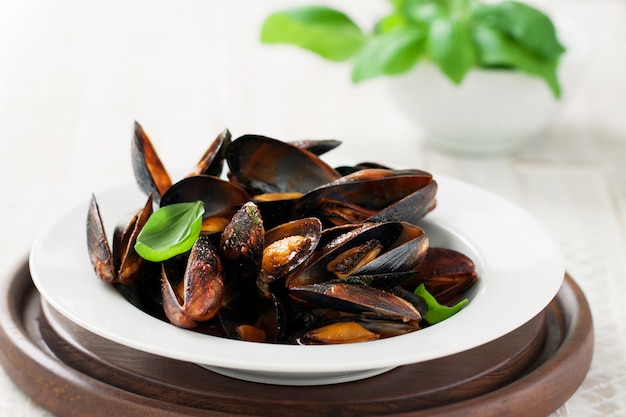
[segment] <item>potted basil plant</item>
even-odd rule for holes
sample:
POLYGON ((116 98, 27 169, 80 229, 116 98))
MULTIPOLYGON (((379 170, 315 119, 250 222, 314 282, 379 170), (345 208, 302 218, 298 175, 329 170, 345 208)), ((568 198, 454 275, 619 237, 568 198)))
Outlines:
POLYGON ((427 139, 441 148, 466 154, 490 154, 510 151, 546 127, 551 120, 562 94, 558 70, 565 48, 559 40, 555 25, 548 15, 524 3, 509 0, 496 3, 488 3, 478 0, 390 0, 390 12, 378 20, 373 29, 367 32, 344 12, 327 6, 310 6, 275 12, 265 19, 261 33, 261 42, 271 44, 276 43, 291 44, 313 52, 330 61, 352 61, 352 82, 359 82, 381 76, 389 76, 389 92, 394 99, 425 131, 427 139))

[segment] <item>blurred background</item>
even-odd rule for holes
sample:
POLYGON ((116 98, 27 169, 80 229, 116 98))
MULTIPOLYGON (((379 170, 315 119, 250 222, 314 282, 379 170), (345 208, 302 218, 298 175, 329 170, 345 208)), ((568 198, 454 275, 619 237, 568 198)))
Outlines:
MULTIPOLYGON (((0 255, 3 272, 24 258, 40 230, 69 206, 84 200, 93 192, 133 179, 129 151, 133 122, 138 120, 152 139, 165 165, 173 171, 193 166, 213 138, 226 127, 236 137, 251 132, 284 140, 335 138, 344 144, 326 157, 333 164, 373 160, 397 167, 423 168, 473 182, 521 204, 541 220, 564 248, 569 270, 579 274, 581 283, 600 312, 604 297, 624 289, 623 275, 624 224, 626 209, 626 79, 626 2, 622 0, 536 0, 529 3, 575 22, 591 48, 576 88, 565 92, 564 102, 554 124, 541 139, 514 156, 470 158, 442 153, 425 145, 422 130, 386 101, 385 79, 375 79, 354 86, 350 81, 350 65, 332 64, 293 46, 267 46, 258 41, 263 20, 270 12, 299 5, 328 4, 348 12, 362 27, 370 27, 389 6, 385 0, 262 0, 219 1, 215 0, 115 0, 103 1, 61 0, 0 1, 0 255), (610 284, 600 291, 594 281, 600 273, 610 284)), ((595 368, 591 380, 602 385, 605 393, 593 392, 607 408, 587 406, 589 397, 576 397, 581 416, 619 415, 619 404, 625 406, 624 393, 610 392, 616 379, 623 390, 625 378, 610 373, 611 383, 600 383, 607 369, 595 368)), ((47 415, 30 404, 12 387, 0 400, 0 415, 47 415)), ((603 323, 605 334, 626 334, 622 320, 603 323)), ((613 339, 602 339, 607 353, 617 348, 613 339)))

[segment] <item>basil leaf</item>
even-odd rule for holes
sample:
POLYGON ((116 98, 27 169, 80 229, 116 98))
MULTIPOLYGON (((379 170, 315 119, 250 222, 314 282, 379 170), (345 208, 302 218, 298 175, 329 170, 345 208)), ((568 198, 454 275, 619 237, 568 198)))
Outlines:
POLYGON ((432 60, 450 80, 457 84, 461 83, 467 72, 476 64, 476 53, 475 48, 469 27, 462 21, 458 19, 447 17, 439 17, 434 20, 430 26, 428 51, 432 60))
POLYGON ((450 307, 439 304, 435 298, 429 293, 423 284, 419 285, 414 292, 415 295, 423 299, 426 303, 428 307, 428 311, 424 318, 429 324, 436 324, 452 316, 462 309, 469 301, 466 299, 462 300, 454 306, 450 307))
POLYGON ((384 17, 377 22, 375 26, 375 33, 383 33, 388 32, 395 29, 399 27, 406 26, 407 20, 405 16, 401 13, 396 12, 384 17))
POLYGON ((409 19, 416 22, 431 23, 438 17, 445 14, 445 6, 441 1, 425 0, 407 0, 403 7, 403 12, 407 17, 409 19))
POLYGON ((417 61, 423 53, 423 36, 422 32, 414 28, 406 27, 398 27, 393 30, 381 34, 374 37, 356 56, 352 73, 352 81, 357 82, 372 78, 381 75, 392 75, 404 72, 411 68, 417 61))
POLYGON ((503 1, 505 2, 489 5, 484 5, 475 9, 474 16, 481 23, 488 25, 509 36, 521 45, 530 50, 549 60, 558 58, 565 50, 564 46, 558 40, 554 24, 546 14, 528 5, 514 1, 503 1))
POLYGON ((141 257, 149 261, 160 262, 190 250, 200 234, 202 223, 202 216, 204 212, 204 204, 200 201, 194 202, 173 204, 162 207, 152 214, 138 236, 134 248, 141 257))
POLYGON ((275 13, 269 16, 264 22, 261 33, 261 41, 265 43, 282 43, 295 45, 316 53, 326 59, 336 61, 343 61, 353 56, 365 43, 365 36, 357 25, 346 15, 342 12, 325 6, 309 6, 275 13))
POLYGON ((480 59, 483 66, 508 66, 541 78, 545 81, 556 98, 561 97, 561 89, 557 73, 558 60, 546 60, 526 49, 522 46, 516 43, 504 34, 490 27, 478 24, 474 30, 474 38, 479 51, 480 59))

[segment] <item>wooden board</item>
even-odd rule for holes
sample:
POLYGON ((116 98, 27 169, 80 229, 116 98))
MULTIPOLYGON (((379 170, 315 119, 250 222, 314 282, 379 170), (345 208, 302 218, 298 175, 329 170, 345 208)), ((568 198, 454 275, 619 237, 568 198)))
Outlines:
POLYGON ((571 277, 567 276, 557 296, 545 310, 522 327, 495 341, 469 351, 432 361, 400 367, 378 376, 359 381, 333 385, 308 387, 279 386, 242 381, 216 374, 198 366, 137 351, 96 336, 70 322, 41 300, 30 278, 27 262, 23 262, 3 280, 0 290, 4 301, 0 315, 0 360, 5 370, 20 388, 35 401, 58 416, 223 416, 227 415, 290 416, 361 416, 365 415, 426 416, 502 416, 544 417, 560 407, 575 391, 582 382, 590 366, 593 348, 593 329, 590 311, 584 296, 571 277))

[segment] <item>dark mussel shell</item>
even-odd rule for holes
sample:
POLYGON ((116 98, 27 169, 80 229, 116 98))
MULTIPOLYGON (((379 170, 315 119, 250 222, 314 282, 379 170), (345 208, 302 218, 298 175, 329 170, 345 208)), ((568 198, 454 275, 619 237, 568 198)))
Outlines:
POLYGON ((255 135, 245 135, 232 142, 227 151, 227 161, 230 171, 230 179, 243 186, 252 195, 268 193, 289 193, 294 192, 305 193, 313 189, 335 180, 340 177, 338 173, 314 154, 305 150, 281 141, 263 136, 255 135))
POLYGON ((289 288, 289 294, 295 298, 319 306, 332 308, 349 313, 362 314, 371 317, 398 320, 404 322, 414 321, 419 322, 422 318, 418 310, 409 302, 395 295, 391 292, 368 286, 341 282, 328 282, 317 284, 289 288))
POLYGON ((358 283, 371 286, 388 289, 395 287, 415 278, 417 274, 414 270, 418 268, 428 252, 428 244, 429 240, 422 229, 406 222, 402 222, 403 229, 401 234, 391 247, 371 261, 353 272, 344 279, 348 282, 358 283))
POLYGON ((224 297, 223 266, 209 235, 201 234, 189 253, 182 279, 178 277, 169 278, 169 272, 165 264, 162 264, 162 274, 161 278, 163 305, 165 313, 170 322, 180 327, 187 328, 196 327, 199 323, 208 321, 219 312, 224 297))
POLYGON ((267 193, 254 196, 252 200, 258 207, 262 215, 265 226, 268 230, 280 225, 294 220, 294 207, 297 200, 303 195, 300 193, 267 193))
POLYGON ((265 231, 263 221, 257 206, 251 202, 247 202, 237 211, 220 236, 219 250, 225 267, 227 281, 237 285, 246 286, 255 285, 261 266, 265 244, 265 231))
POLYGON ((435 208, 436 204, 437 183, 433 180, 423 187, 408 195, 395 203, 388 206, 367 219, 366 221, 378 222, 393 221, 403 221, 417 225, 424 216, 435 208))
POLYGON ((315 218, 303 218, 280 225, 266 232, 265 239, 265 247, 263 253, 263 263, 260 277, 262 281, 269 283, 281 278, 294 271, 306 262, 316 249, 321 237, 322 231, 322 226, 320 221, 315 218))
POLYGON ((414 320, 406 322, 391 320, 378 319, 360 316, 344 315, 332 321, 319 323, 295 338, 298 344, 338 344, 359 342, 391 337, 410 333, 420 329, 419 322, 414 320))
POLYGON ((430 247, 422 261, 414 270, 415 275, 403 283, 402 286, 411 292, 418 286, 423 283, 430 294, 434 296, 439 303, 447 305, 453 304, 478 280, 478 276, 475 263, 467 256, 453 249, 444 248, 430 247))
POLYGON ((95 195, 92 195, 88 211, 86 226, 88 251, 92 265, 97 276, 102 280, 108 283, 112 283, 116 281, 117 273, 114 263, 113 258, 104 227, 99 208, 95 195))
POLYGON ((142 268, 145 262, 133 249, 138 235, 152 212, 152 196, 150 195, 144 207, 132 217, 130 221, 116 228, 114 235, 112 250, 109 245, 95 195, 92 195, 86 223, 87 235, 87 244, 91 262, 98 277, 108 283, 128 284, 138 279, 142 273, 142 268))
MULTIPOLYGON (((286 284, 289 288, 297 286, 309 285, 332 280, 337 278, 334 272, 329 269, 329 264, 345 257, 347 252, 349 257, 352 257, 351 251, 361 247, 367 248, 371 241, 380 242, 382 253, 391 247, 401 235, 403 230, 403 225, 399 223, 387 222, 389 223, 364 223, 359 225, 339 226, 335 228, 326 229, 322 234, 321 243, 323 243, 303 267, 298 269, 297 273, 289 274, 286 278, 286 284), (331 241, 324 236, 331 235, 331 241)), ((359 261, 359 253, 354 253, 355 261, 359 261)))
POLYGON ((387 248, 384 252, 368 263, 354 272, 354 275, 367 275, 408 271, 413 269, 423 260, 427 253, 429 241, 427 236, 421 228, 412 224, 404 222, 400 222, 402 229, 400 234, 391 247, 387 248))
POLYGON ((207 175, 219 177, 222 173, 227 148, 232 141, 232 135, 228 129, 224 129, 214 140, 202 156, 193 171, 188 174, 188 176, 207 175))
POLYGON ((327 222, 337 225, 365 221, 407 221, 414 223, 432 208, 435 196, 436 186, 431 174, 423 171, 416 170, 364 169, 359 170, 309 192, 299 199, 295 207, 295 216, 316 216, 327 222), (399 206, 397 204, 411 195, 419 195, 420 199, 415 197, 399 206))
POLYGON ((171 186, 161 199, 161 207, 171 204, 186 202, 203 201, 205 212, 203 216, 205 220, 212 218, 222 218, 225 220, 220 230, 225 226, 241 205, 250 200, 249 195, 242 188, 231 182, 216 177, 205 175, 197 175, 199 176, 188 177, 181 180, 171 186))
POLYGON ((154 201, 158 204, 161 197, 171 185, 172 181, 169 175, 157 153, 151 141, 141 125, 135 121, 134 126, 134 133, 131 145, 131 155, 132 165, 136 181, 140 189, 147 195, 152 194, 154 201))
POLYGON ((304 149, 318 156, 326 153, 338 147, 341 143, 341 141, 333 139, 324 139, 320 140, 312 139, 305 139, 303 140, 299 140, 287 142, 288 143, 299 148, 304 149))
POLYGON ((369 162, 365 161, 352 166, 346 165, 335 167, 335 170, 341 174, 342 176, 346 176, 365 169, 383 169, 390 170, 393 169, 385 165, 374 162, 369 162))

